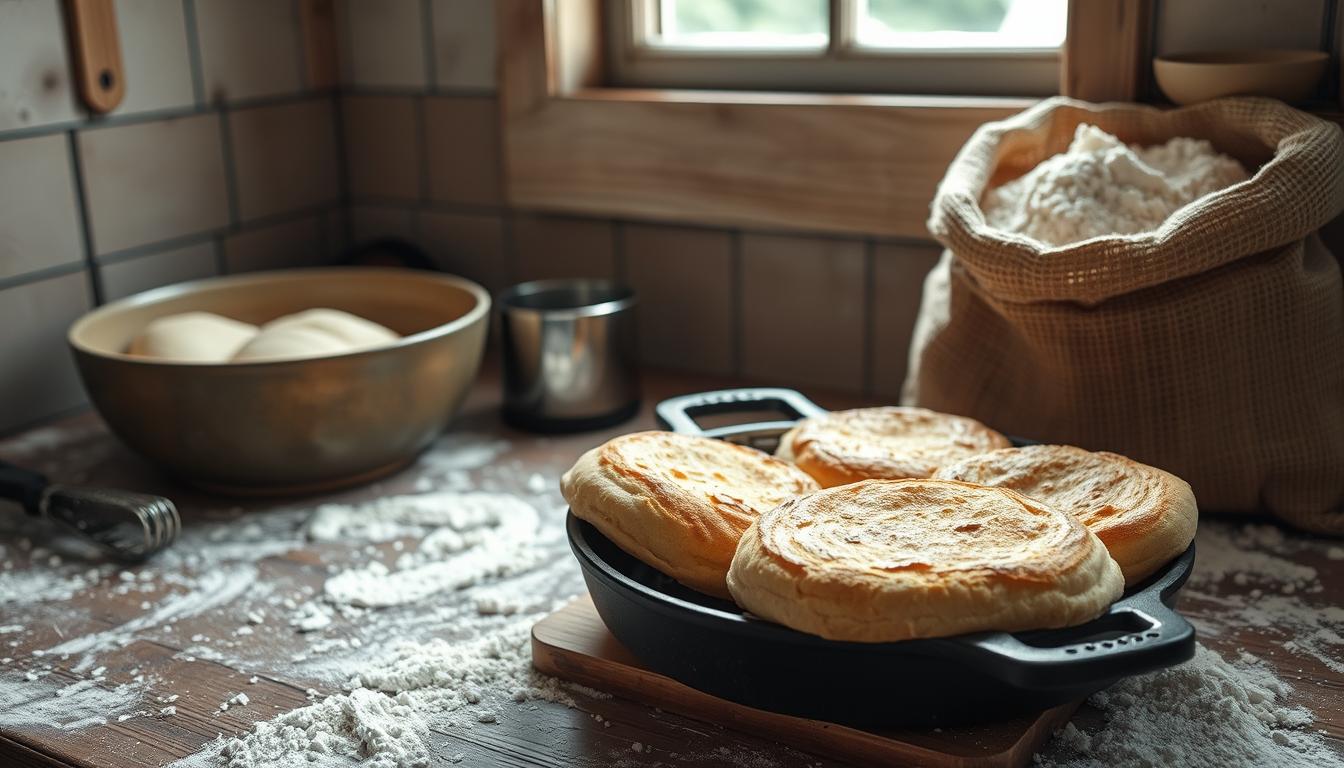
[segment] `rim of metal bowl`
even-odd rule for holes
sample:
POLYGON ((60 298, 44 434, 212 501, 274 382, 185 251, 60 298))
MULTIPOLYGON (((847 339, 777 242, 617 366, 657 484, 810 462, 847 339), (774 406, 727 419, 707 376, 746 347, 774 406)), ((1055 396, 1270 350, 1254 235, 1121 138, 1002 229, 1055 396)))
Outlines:
POLYGON ((106 304, 87 313, 73 323, 66 334, 68 346, 82 353, 138 365, 166 365, 201 368, 282 366, 324 360, 343 359, 387 352, 449 335, 476 322, 491 311, 492 300, 489 292, 473 281, 453 275, 428 271, 389 267, 308 267, 296 269, 270 270, 234 275, 209 277, 155 288, 106 304), (371 274, 375 272, 438 281, 466 291, 475 299, 475 305, 461 316, 441 325, 403 337, 394 343, 371 349, 314 357, 216 363, 150 358, 92 348, 76 338, 86 326, 128 308, 155 304, 204 287, 218 287, 262 281, 279 281, 310 278, 316 275, 371 274))
POLYGON ((562 278, 530 281, 518 284, 506 289, 499 294, 496 301, 499 312, 539 314, 554 318, 606 316, 637 305, 637 295, 631 287, 617 281, 597 278, 585 278, 567 279, 562 278), (521 306, 512 303, 518 299, 554 290, 571 289, 577 286, 583 286, 614 296, 603 301, 572 307, 542 308, 521 306))

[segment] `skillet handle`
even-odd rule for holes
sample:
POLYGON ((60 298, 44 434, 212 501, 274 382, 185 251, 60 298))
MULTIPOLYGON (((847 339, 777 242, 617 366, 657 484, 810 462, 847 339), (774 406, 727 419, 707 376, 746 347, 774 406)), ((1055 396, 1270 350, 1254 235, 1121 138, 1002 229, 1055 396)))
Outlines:
POLYGON ((1192 626, 1170 606, 1193 567, 1196 548, 1192 545, 1154 582, 1140 587, 1111 606, 1107 613, 1095 620, 1079 627, 1018 634, 996 633, 984 637, 969 646, 990 673, 1026 687, 1043 688, 1076 686, 1080 680, 1109 680, 1177 664, 1192 657, 1195 649, 1195 632, 1192 626))
POLYGON ((704 392, 670 398, 659 402, 655 409, 660 426, 673 432, 716 438, 730 437, 747 432, 774 430, 781 432, 790 428, 797 419, 821 415, 828 412, 797 391, 785 388, 753 387, 704 392), (697 416, 770 410, 782 411, 794 418, 789 421, 760 422, 707 429, 701 428, 695 420, 697 416))

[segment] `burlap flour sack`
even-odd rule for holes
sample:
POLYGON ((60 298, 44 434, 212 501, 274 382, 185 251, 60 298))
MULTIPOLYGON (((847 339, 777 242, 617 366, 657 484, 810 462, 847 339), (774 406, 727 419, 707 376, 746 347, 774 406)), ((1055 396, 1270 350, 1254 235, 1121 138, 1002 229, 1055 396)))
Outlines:
POLYGON ((1188 479, 1204 511, 1270 511, 1304 529, 1344 534, 1344 294, 1339 264, 1315 233, 1344 208, 1344 140, 1338 127, 1270 100, 1226 99, 1169 112, 1133 105, 1093 105, 1057 98, 976 132, 951 165, 933 202, 929 230, 948 250, 926 282, 905 391, 906 402, 977 418, 1008 434, 1116 451, 1188 479), (1254 177, 1181 208, 1154 233, 1098 238, 1058 248, 988 228, 978 203, 985 189, 1014 178, 1067 147, 1079 122, 1091 123, 1127 142, 1151 145, 1179 136, 1203 137, 1244 164, 1254 177))

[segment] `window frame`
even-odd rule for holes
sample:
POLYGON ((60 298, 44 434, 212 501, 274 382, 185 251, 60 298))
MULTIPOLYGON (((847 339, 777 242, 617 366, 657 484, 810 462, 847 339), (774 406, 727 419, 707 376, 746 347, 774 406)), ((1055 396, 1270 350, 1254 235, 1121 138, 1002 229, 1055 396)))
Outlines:
MULTIPOLYGON (((949 162, 978 126, 1019 112, 1035 100, 1019 98, 611 88, 603 34, 606 22, 601 0, 496 0, 500 64, 499 93, 505 197, 512 207, 561 213, 731 226, 857 234, 926 240, 928 206, 949 162)), ((1134 100, 1147 89, 1150 0, 1069 0, 1069 34, 1060 59, 1062 93, 1091 101, 1134 100)))
POLYGON ((706 48, 652 44, 649 40, 657 33, 657 0, 611 0, 606 3, 605 40, 610 84, 620 87, 747 90, 805 90, 824 93, 886 93, 985 96, 1047 96, 1059 93, 1060 50, 1032 48, 1016 49, 899 49, 859 45, 854 35, 856 0, 829 0, 829 41, 826 47, 788 49, 706 48))

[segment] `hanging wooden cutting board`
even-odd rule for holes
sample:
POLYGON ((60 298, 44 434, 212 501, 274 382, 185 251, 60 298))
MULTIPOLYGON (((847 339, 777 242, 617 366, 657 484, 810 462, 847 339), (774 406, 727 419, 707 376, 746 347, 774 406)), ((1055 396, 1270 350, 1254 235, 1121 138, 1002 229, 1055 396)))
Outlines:
POLYGON ((729 702, 691 688, 648 669, 613 638, 597 614, 590 597, 584 596, 538 622, 532 632, 533 666, 545 673, 653 705, 687 716, 741 730, 821 755, 870 766, 915 765, 933 768, 1019 768, 1027 764, 1037 749, 1072 716, 1079 703, 1061 706, 1035 715, 985 725, 931 730, 867 730, 773 713, 729 702))
POLYGON ((125 81, 113 0, 67 0, 70 34, 76 69, 75 78, 82 99, 90 110, 100 114, 110 112, 122 101, 125 91, 125 81))

